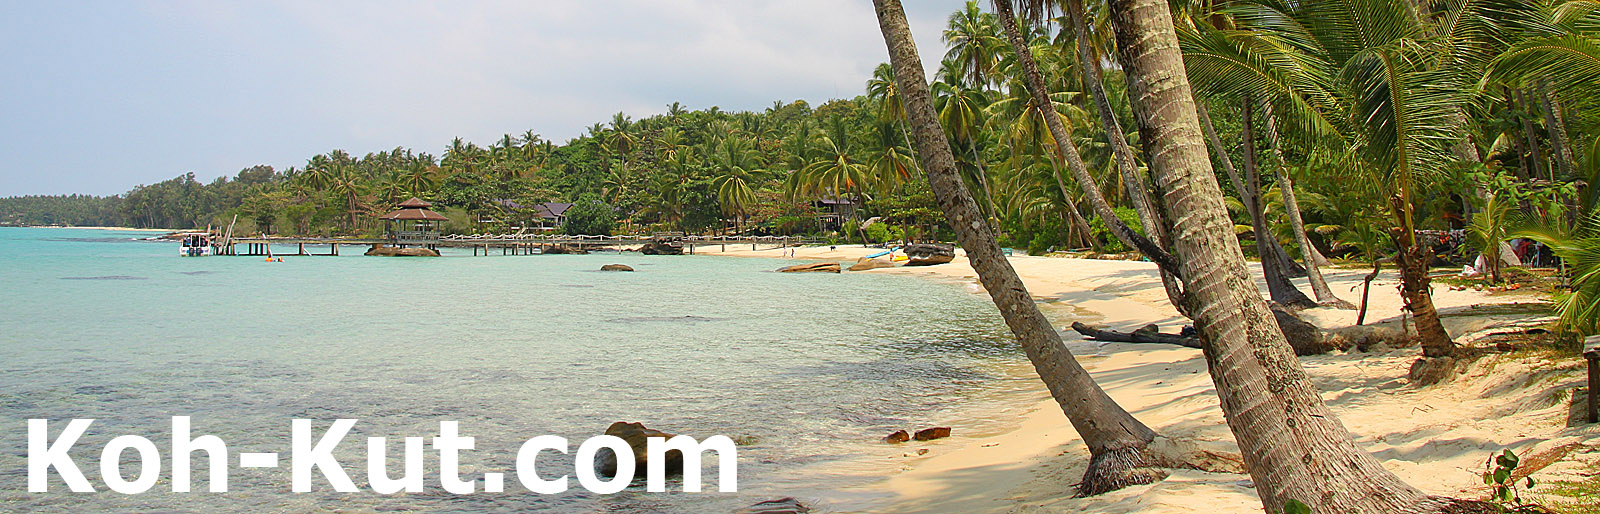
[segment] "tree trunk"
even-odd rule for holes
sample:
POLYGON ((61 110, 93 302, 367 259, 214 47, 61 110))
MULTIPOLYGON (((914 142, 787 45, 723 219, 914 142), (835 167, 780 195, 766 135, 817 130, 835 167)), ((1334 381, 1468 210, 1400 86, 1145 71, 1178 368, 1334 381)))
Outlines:
POLYGON ((1561 114, 1552 103, 1552 96, 1545 83, 1542 79, 1538 85, 1538 92, 1554 159, 1565 177, 1575 177, 1576 162, 1569 143, 1561 114))
MULTIPOLYGON (((989 182, 986 171, 983 165, 981 154, 977 150, 975 138, 969 140, 969 148, 973 156, 974 162, 978 171, 980 182, 983 188, 987 205, 989 209, 989 215, 998 220, 998 211, 989 182)), ((906 136, 908 145, 910 144, 910 137, 908 133, 906 136)), ((911 156, 915 159, 915 152, 913 151, 911 156)))
POLYGON ((1270 102, 1263 101, 1263 113, 1268 140, 1271 145, 1275 160, 1274 168, 1277 172, 1286 215, 1290 223, 1291 231, 1300 247, 1304 265, 1307 269, 1308 279, 1318 304, 1345 309, 1355 309, 1354 305, 1335 296, 1321 274, 1318 261, 1321 257, 1307 236, 1296 198, 1293 180, 1287 168, 1282 149, 1282 143, 1277 127, 1276 117, 1270 102))
MULTIPOLYGON (((1155 239, 1164 248, 1170 248, 1172 244, 1160 212, 1152 206, 1146 186, 1148 182, 1140 175, 1136 160, 1104 89, 1099 61, 1090 41, 1081 0, 1068 0, 1067 9, 1074 30, 1079 66, 1084 77, 1084 88, 1089 90, 1094 101, 1115 160, 1116 166, 1123 180, 1126 193, 1133 204, 1145 233, 1155 239)), ((1176 276, 1165 270, 1161 270, 1161 279, 1170 303, 1186 316, 1181 287, 1176 276)))
POLYGON ((947 138, 940 125, 916 47, 899 0, 874 0, 874 5, 923 166, 933 191, 982 283, 1053 395, 1093 455, 1079 490, 1084 494, 1096 494, 1135 484, 1154 482, 1165 476, 1165 471, 1151 468, 1147 448, 1155 433, 1124 410, 1099 387, 1061 342, 1060 336, 1038 309, 1031 295, 1003 255, 989 227, 979 219, 979 209, 959 176, 947 138))
POLYGON ((1170 213, 1174 213, 1175 245, 1210 371, 1225 414, 1267 513, 1280 513, 1291 498, 1309 505, 1313 512, 1356 513, 1436 512, 1454 504, 1451 500, 1430 498, 1401 480, 1356 445, 1307 376, 1249 277, 1206 151, 1167 1, 1159 0, 1110 0, 1112 17, 1140 133, 1153 178, 1167 193, 1161 197, 1170 213))
MULTIPOLYGON (((1418 332, 1425 358, 1454 357, 1459 349, 1443 327, 1436 309, 1431 300, 1431 281, 1428 275, 1429 264, 1433 257, 1432 249, 1416 240, 1414 227, 1403 222, 1401 227, 1391 229, 1391 235, 1397 247, 1396 264, 1401 276, 1401 293, 1406 309, 1411 315, 1418 332)), ((1397 218, 1403 218, 1404 204, 1400 197, 1391 198, 1391 209, 1397 218)), ((1495 252, 1493 258, 1498 259, 1499 255, 1495 252)))
POLYGON ((1242 118, 1244 167, 1246 174, 1244 202, 1250 213, 1258 254, 1269 293, 1272 300, 1282 305, 1303 308, 1316 307, 1316 302, 1305 296, 1288 277, 1286 267, 1287 257, 1274 250, 1269 243, 1276 240, 1266 220, 1261 195, 1260 177, 1256 151, 1252 101, 1247 97, 1243 103, 1242 118))
MULTIPOLYGON (((1240 177, 1212 123, 1204 103, 1196 101, 1196 106, 1202 126, 1216 159, 1221 162, 1228 177, 1238 196, 1245 205, 1247 212, 1251 213, 1253 230, 1259 230, 1254 224, 1255 215, 1259 210, 1240 177)), ((1256 240, 1258 244, 1265 240, 1267 244, 1267 250, 1277 257, 1283 276, 1292 277, 1301 276, 1300 271, 1295 268, 1287 253, 1275 238, 1262 239, 1257 236, 1256 240)), ((1258 245, 1258 255, 1262 250, 1258 245)))
MULTIPOLYGON (((1531 168, 1527 170, 1529 180, 1538 179, 1540 170, 1546 167, 1542 149, 1538 143, 1537 136, 1532 120, 1526 117, 1521 117, 1522 126, 1531 158, 1531 168)), ((1521 89, 1512 91, 1517 103, 1526 108, 1532 108, 1521 89)), ((1551 171, 1550 178, 1553 182, 1553 171, 1551 171)))
POLYGON ((1054 141, 1057 156, 1067 162, 1069 169, 1085 194, 1094 212, 1103 219, 1107 227, 1124 245, 1138 250, 1165 270, 1175 272, 1177 266, 1170 254, 1146 237, 1134 231, 1118 218, 1083 163, 1081 157, 1066 131, 1058 113, 1054 109, 1040 71, 1018 29, 1010 0, 995 0, 996 13, 1008 40, 1024 72, 1026 83, 1034 103, 1038 106, 1054 141))
POLYGON ((1083 217, 1065 184, 1064 180, 1060 172, 1058 161, 1052 159, 1051 164, 1054 177, 1070 215, 1070 221, 1080 233, 1084 235, 1084 240, 1088 242, 1091 250, 1099 251, 1099 242, 1094 239, 1091 228, 1083 217))

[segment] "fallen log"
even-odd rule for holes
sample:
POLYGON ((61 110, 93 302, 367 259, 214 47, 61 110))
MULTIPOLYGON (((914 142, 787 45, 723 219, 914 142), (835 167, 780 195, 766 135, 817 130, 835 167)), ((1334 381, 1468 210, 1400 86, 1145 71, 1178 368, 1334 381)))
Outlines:
POLYGON ((1132 332, 1121 332, 1095 328, 1080 322, 1075 322, 1070 326, 1077 332, 1093 340, 1111 342, 1171 344, 1198 349, 1202 347, 1198 338, 1158 332, 1154 325, 1148 325, 1132 332))

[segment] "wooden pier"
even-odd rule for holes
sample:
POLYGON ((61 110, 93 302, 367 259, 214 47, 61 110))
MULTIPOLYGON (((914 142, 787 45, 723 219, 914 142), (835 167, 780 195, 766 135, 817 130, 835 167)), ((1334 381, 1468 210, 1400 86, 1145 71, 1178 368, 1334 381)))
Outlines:
MULTIPOLYGON (((775 249, 812 243, 804 238, 791 236, 707 236, 685 235, 633 235, 605 236, 523 234, 444 236, 439 239, 435 246, 451 248, 471 248, 474 255, 491 255, 497 248, 501 255, 535 255, 553 247, 574 248, 581 251, 600 249, 618 249, 655 243, 665 244, 682 249, 683 253, 692 254, 699 248, 717 247, 724 250, 731 245, 749 245, 753 251, 765 246, 775 249)), ((392 244, 390 240, 379 238, 280 237, 258 237, 234 237, 217 250, 217 255, 259 256, 338 256, 340 245, 372 246, 378 244, 392 244), (307 245, 315 247, 327 247, 326 253, 308 252, 307 245), (294 246, 293 252, 275 251, 275 247, 281 248, 290 245, 294 246)))

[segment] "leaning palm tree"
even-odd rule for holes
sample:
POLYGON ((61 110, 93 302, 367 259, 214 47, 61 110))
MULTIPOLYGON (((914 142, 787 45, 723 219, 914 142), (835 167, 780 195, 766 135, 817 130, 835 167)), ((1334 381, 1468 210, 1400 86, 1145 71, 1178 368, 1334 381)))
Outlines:
POLYGON ((1173 250, 1181 256, 1181 270, 1211 376, 1228 421, 1266 512, 1283 512, 1291 502, 1307 504, 1313 512, 1359 513, 1496 512, 1496 506, 1429 496, 1405 483, 1354 443, 1348 431, 1325 404, 1275 323, 1274 317, 1251 281, 1206 150, 1169 6, 1164 0, 1109 0, 1121 61, 1128 78, 1130 98, 1154 181, 1167 193, 1159 196, 1169 212, 1184 213, 1172 219, 1177 237, 1173 250))
POLYGON ((950 226, 956 231, 959 240, 980 280, 1048 388, 1090 449, 1092 459, 1079 486, 1080 493, 1094 494, 1161 479, 1166 473, 1151 467, 1153 459, 1147 447, 1156 434, 1124 410, 1099 387, 1061 342, 1060 335, 1039 310, 1030 294, 1005 257, 973 198, 958 173, 945 131, 939 124, 938 115, 899 0, 873 0, 909 120, 925 173, 950 226))

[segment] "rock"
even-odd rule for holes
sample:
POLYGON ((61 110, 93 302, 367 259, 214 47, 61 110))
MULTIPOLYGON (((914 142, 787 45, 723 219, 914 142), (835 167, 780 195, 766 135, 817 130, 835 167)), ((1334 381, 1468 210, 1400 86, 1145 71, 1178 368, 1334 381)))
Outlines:
POLYGON ((631 272, 635 271, 632 267, 622 264, 609 264, 601 266, 600 271, 610 271, 631 272))
POLYGON ((863 258, 848 268, 848 271, 864 271, 873 269, 888 268, 896 267, 893 263, 887 260, 874 258, 873 259, 863 258))
POLYGON ((840 264, 836 262, 822 262, 789 266, 776 270, 779 272, 789 273, 808 272, 841 273, 840 264))
POLYGON ((542 253, 548 255, 573 254, 577 255, 588 254, 588 251, 576 245, 566 244, 552 244, 544 247, 542 253))
POLYGON ((787 497, 778 499, 766 501, 758 503, 744 509, 739 510, 734 514, 803 514, 811 512, 811 509, 792 497, 787 497))
MULTIPOLYGON (((616 436, 628 442, 634 454, 636 474, 646 470, 648 442, 647 438, 654 437, 671 438, 675 435, 644 427, 641 423, 615 422, 606 430, 605 435, 616 436)), ((608 448, 603 448, 595 455, 595 468, 601 474, 607 477, 615 476, 617 469, 617 454, 608 448)), ((681 451, 671 450, 666 453, 665 469, 669 473, 682 473, 683 457, 681 451)))
POLYGON ((935 427, 916 431, 913 438, 917 441, 927 441, 949 437, 952 430, 948 427, 935 427))
POLYGON ((408 256, 437 257, 441 255, 435 250, 424 248, 403 248, 393 247, 381 244, 375 244, 363 255, 372 256, 408 256))
POLYGON ((672 239, 652 239, 640 248, 640 252, 647 255, 683 255, 683 249, 681 244, 678 240, 672 239))
POLYGON ((1321 330, 1313 324, 1307 322, 1275 303, 1268 302, 1282 332, 1297 355, 1303 356, 1327 353, 1333 348, 1325 339, 1321 330))
POLYGON ((883 442, 894 444, 906 442, 912 439, 910 435, 906 430, 898 430, 883 438, 883 442))
POLYGON ((908 244, 901 249, 909 256, 904 266, 923 266, 941 264, 950 262, 954 257, 954 247, 950 245, 936 244, 908 244))

